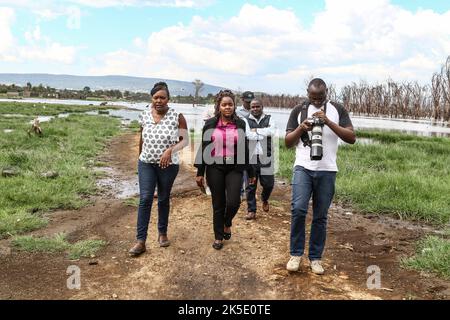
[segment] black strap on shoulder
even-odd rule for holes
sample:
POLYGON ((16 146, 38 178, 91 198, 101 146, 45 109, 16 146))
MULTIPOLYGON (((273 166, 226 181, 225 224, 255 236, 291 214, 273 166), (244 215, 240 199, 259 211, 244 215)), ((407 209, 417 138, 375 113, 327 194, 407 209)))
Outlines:
POLYGON ((308 100, 306 100, 301 106, 301 113, 300 122, 299 124, 303 123, 307 118, 309 106, 310 104, 308 100))
MULTIPOLYGON (((307 99, 302 105, 301 109, 300 122, 299 124, 303 123, 307 118, 308 114, 308 111, 310 103, 307 99)), ((307 132, 304 132, 302 136, 301 135, 301 140, 303 143, 304 147, 310 146, 311 145, 311 141, 307 132)))

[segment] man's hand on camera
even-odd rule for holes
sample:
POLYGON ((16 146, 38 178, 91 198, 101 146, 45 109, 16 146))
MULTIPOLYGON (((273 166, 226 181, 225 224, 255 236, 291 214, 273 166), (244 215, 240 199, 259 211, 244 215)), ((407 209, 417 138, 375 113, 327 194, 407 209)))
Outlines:
POLYGON ((316 117, 322 120, 322 121, 325 125, 329 125, 330 121, 326 115, 323 110, 321 110, 313 114, 313 117, 316 117))
POLYGON ((303 132, 307 132, 312 130, 312 126, 311 122, 307 119, 303 121, 300 126, 303 132))

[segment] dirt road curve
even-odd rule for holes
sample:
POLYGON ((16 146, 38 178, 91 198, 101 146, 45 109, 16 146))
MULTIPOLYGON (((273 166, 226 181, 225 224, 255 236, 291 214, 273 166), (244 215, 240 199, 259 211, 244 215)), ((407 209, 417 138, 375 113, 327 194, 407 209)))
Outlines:
POLYGON ((284 269, 289 256, 290 200, 290 186, 278 181, 269 214, 258 214, 258 220, 250 222, 244 220, 246 204, 242 204, 233 228, 233 237, 219 253, 211 247, 213 241, 211 200, 196 189, 193 168, 184 165, 175 183, 169 227, 169 234, 172 244, 169 248, 159 248, 156 241, 156 216, 153 211, 147 253, 136 259, 128 257, 127 252, 135 238, 136 208, 125 204, 123 199, 119 199, 115 186, 136 183, 137 134, 125 134, 110 142, 107 153, 100 158, 112 168, 109 183, 92 205, 77 211, 60 211, 49 214, 50 224, 46 228, 33 233, 37 235, 52 235, 58 232, 67 232, 70 241, 94 238, 105 239, 109 244, 93 258, 70 262, 64 254, 31 254, 8 249, 9 240, 0 241, 0 299, 295 299, 448 299, 450 295, 450 283, 425 274, 407 271, 399 267, 399 259, 414 252, 413 244, 427 229, 423 227, 391 219, 348 214, 349 210, 333 206, 330 214, 328 239, 324 262, 327 273, 323 276, 312 276, 305 261, 299 273, 289 273, 284 269), (81 290, 68 290, 66 270, 69 265, 77 265, 81 270, 81 290), (367 267, 377 265, 381 270, 382 290, 367 289, 367 267))

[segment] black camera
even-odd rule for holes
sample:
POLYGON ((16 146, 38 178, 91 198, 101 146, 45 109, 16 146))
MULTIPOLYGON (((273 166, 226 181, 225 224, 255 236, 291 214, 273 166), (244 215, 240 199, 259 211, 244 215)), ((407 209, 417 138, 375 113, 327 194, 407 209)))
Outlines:
POLYGON ((310 145, 311 149, 310 156, 311 160, 315 161, 319 161, 322 159, 323 155, 323 133, 324 121, 317 117, 313 117, 310 121, 310 122, 312 126, 310 145))

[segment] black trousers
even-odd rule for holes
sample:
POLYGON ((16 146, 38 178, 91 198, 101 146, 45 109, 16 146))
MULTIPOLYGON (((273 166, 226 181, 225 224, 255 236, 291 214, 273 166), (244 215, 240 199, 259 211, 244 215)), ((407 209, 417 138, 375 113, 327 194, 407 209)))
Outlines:
POLYGON ((263 202, 268 201, 272 192, 274 188, 275 178, 274 180, 274 175, 270 175, 262 174, 262 170, 264 171, 260 163, 252 165, 256 178, 256 183, 253 185, 248 185, 246 189, 247 194, 247 198, 248 212, 257 212, 256 194, 258 181, 259 180, 261 185, 263 189, 261 195, 263 202))
POLYGON ((215 238, 217 240, 223 240, 224 234, 224 227, 232 227, 232 221, 239 209, 241 201, 240 193, 242 177, 243 173, 235 168, 235 165, 223 165, 215 164, 206 167, 206 179, 211 191, 213 210, 213 222, 215 238))

